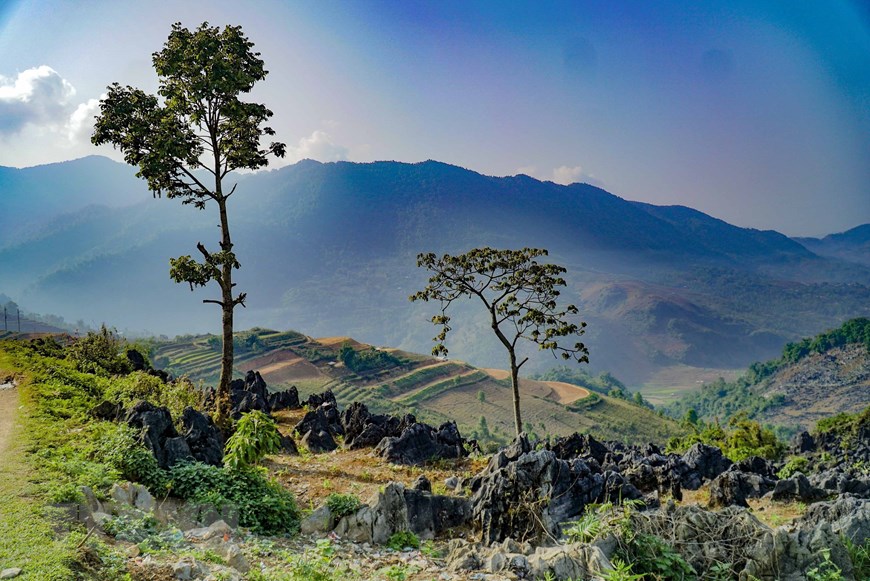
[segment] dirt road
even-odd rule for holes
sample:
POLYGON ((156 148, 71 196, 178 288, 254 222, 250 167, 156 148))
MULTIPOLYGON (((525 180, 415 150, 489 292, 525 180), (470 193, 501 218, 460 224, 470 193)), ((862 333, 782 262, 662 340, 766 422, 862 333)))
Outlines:
POLYGON ((17 390, 10 384, 2 384, 0 387, 0 459, 6 450, 12 433, 12 429, 17 409, 19 403, 17 390))

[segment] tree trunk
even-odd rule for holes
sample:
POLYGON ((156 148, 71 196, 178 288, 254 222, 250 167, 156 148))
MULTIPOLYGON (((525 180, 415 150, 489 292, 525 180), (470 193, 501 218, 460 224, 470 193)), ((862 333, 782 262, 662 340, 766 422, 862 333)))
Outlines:
MULTIPOLYGON (((232 380, 234 355, 233 334, 233 319, 234 305, 232 293, 232 265, 230 261, 225 261, 222 265, 220 286, 222 291, 222 330, 223 334, 222 349, 221 371, 217 393, 216 423, 222 426, 228 421, 230 409, 230 384, 232 380)), ((222 235, 221 246, 222 251, 229 252, 232 248, 227 215, 225 198, 219 200, 221 234, 222 235)))
POLYGON ((513 402, 515 421, 515 426, 517 437, 522 433, 522 424, 520 406, 519 382, 518 375, 519 367, 517 364, 515 352, 510 351, 510 367, 513 397, 513 402))

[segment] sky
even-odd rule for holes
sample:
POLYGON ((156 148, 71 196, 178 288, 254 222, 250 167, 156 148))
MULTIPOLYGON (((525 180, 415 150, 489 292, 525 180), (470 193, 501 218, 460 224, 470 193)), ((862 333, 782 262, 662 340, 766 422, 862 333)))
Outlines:
POLYGON ((626 199, 665 205, 684 204, 740 226, 778 230, 790 236, 821 236, 870 222, 870 6, 861 0, 646 1, 580 0, 565 2, 416 0, 208 1, 89 0, 85 2, 0 0, 0 165, 24 167, 98 154, 121 157, 109 147, 96 148, 88 142, 100 97, 112 81, 154 92, 158 85, 150 54, 161 49, 174 21, 193 29, 201 23, 241 25, 271 71, 249 96, 275 111, 271 123, 289 151, 279 165, 310 157, 321 161, 438 160, 497 177, 524 173, 543 180, 592 183, 626 199))

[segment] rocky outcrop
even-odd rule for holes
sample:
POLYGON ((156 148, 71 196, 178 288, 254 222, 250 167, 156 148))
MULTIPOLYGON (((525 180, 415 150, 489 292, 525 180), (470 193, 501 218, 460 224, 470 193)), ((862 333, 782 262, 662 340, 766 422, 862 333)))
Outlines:
POLYGON ((498 575, 507 575, 511 578, 526 579, 545 579, 564 580, 601 578, 613 568, 600 547, 576 543, 551 547, 534 547, 528 543, 518 543, 510 539, 496 545, 490 546, 469 543, 461 539, 454 539, 448 544, 447 569, 457 573, 479 570, 498 575))
POLYGON ((194 459, 207 464, 218 466, 222 465, 223 459, 224 438, 222 432, 214 423, 210 417, 188 406, 183 410, 181 420, 184 440, 187 444, 194 459))
POLYGON ((140 401, 127 412, 125 420, 132 428, 143 433, 143 443, 154 455, 160 467, 167 469, 179 462, 195 460, 218 466, 222 464, 224 440, 222 432, 213 422, 210 417, 188 406, 183 412, 181 420, 183 434, 176 432, 169 409, 165 407, 158 407, 146 401, 140 401))
POLYGON ((351 450, 377 446, 385 437, 399 437, 405 429, 416 422, 416 418, 409 413, 401 418, 393 416, 371 414, 365 404, 361 402, 353 402, 341 415, 341 423, 344 429, 345 437, 344 447, 351 450))
POLYGON ((760 497, 773 489, 775 485, 774 481, 758 474, 743 472, 739 470, 730 469, 713 480, 709 486, 710 494, 708 504, 709 508, 722 508, 732 506, 748 507, 747 499, 760 497))
POLYGON ((829 523, 832 531, 849 539, 857 545, 864 545, 870 538, 870 500, 848 496, 844 496, 830 502, 820 502, 810 505, 807 510, 798 520, 798 525, 804 528, 811 528, 818 527, 825 523, 829 523))
POLYGON ((341 519, 335 529, 337 535, 359 542, 371 542, 383 544, 395 533, 401 531, 411 531, 421 539, 431 539, 441 532, 466 524, 471 516, 470 503, 466 498, 435 495, 428 492, 404 487, 402 484, 392 482, 385 487, 369 505, 364 506, 355 513, 341 519))
POLYGON ((701 443, 696 443, 680 458, 687 469, 682 476, 681 484, 685 489, 696 490, 706 481, 712 480, 728 469, 732 464, 731 460, 725 457, 719 448, 701 443))
POLYGON ((507 538, 529 540, 547 536, 554 538, 561 536, 561 523, 578 519, 587 504, 641 498, 641 493, 616 472, 603 470, 595 464, 591 465, 579 459, 567 460, 558 458, 552 450, 533 450, 525 435, 521 435, 511 446, 495 454, 484 471, 472 479, 469 486, 473 493, 471 500, 473 522, 481 529, 483 544, 503 541, 507 538))
POLYGON ((461 458, 466 456, 462 438, 455 422, 446 422, 436 429, 426 423, 414 423, 405 428, 398 437, 384 437, 375 450, 378 455, 393 463, 408 465, 421 465, 432 460, 461 458))
POLYGON ((126 421, 132 428, 142 432, 143 443, 154 455, 160 467, 166 469, 181 461, 193 459, 193 455, 184 439, 180 437, 174 427, 170 411, 165 407, 157 407, 146 401, 140 401, 129 410, 126 417, 126 421))
POLYGON ((696 505, 677 507, 670 505, 663 510, 632 517, 631 528, 637 532, 656 535, 672 546, 699 572, 708 572, 717 564, 726 563, 730 565, 730 578, 750 579, 754 578, 764 581, 804 581, 808 570, 819 565, 823 558, 822 549, 828 550, 832 562, 841 569, 844 579, 854 579, 848 554, 839 536, 825 520, 798 522, 793 526, 772 529, 759 521, 746 509, 731 507, 718 511, 708 511, 696 505))
MULTIPOLYGON (((234 419, 239 419, 242 414, 257 410, 266 413, 288 409, 296 409, 300 407, 298 392, 295 386, 283 391, 271 392, 259 372, 250 370, 246 374, 245 379, 236 379, 231 382, 230 389, 231 414, 234 419)), ((207 393, 207 401, 213 402, 216 395, 213 389, 207 393)))

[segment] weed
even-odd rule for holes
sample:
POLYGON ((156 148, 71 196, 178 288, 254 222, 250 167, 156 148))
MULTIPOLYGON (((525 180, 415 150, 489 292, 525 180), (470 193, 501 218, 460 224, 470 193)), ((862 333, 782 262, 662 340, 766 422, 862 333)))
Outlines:
POLYGON ((856 579, 870 579, 870 540, 866 541, 863 545, 857 545, 849 537, 844 537, 844 543, 846 547, 853 566, 854 572, 856 579))

